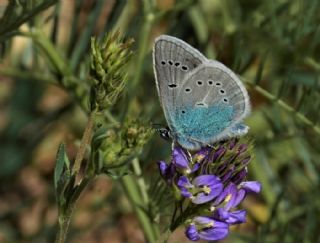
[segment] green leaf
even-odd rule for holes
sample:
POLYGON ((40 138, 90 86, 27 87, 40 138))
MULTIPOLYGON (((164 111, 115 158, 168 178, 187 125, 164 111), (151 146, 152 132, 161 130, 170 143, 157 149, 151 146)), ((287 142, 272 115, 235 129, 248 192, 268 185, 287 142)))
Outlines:
POLYGON ((55 189, 57 190, 60 181, 64 171, 65 171, 68 173, 70 173, 70 162, 65 151, 65 146, 64 144, 60 144, 57 154, 56 163, 54 174, 54 181, 55 189))

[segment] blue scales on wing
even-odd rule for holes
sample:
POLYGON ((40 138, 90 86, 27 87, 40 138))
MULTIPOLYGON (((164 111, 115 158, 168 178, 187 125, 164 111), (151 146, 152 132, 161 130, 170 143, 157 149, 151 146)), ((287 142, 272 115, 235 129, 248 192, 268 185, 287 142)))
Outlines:
POLYGON ((202 106, 193 107, 191 106, 185 107, 176 112, 175 123, 177 138, 177 142, 187 147, 196 147, 200 144, 205 147, 205 141, 211 141, 212 138, 216 137, 224 131, 231 123, 234 114, 233 107, 227 105, 221 104, 219 105, 213 105, 209 107, 200 107, 202 106))

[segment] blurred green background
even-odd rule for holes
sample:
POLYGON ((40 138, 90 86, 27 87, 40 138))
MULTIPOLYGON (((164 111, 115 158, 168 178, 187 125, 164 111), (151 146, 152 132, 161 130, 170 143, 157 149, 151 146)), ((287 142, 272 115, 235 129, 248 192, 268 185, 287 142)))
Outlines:
MULTIPOLYGON (((249 167, 249 180, 259 180, 264 188, 259 196, 248 198, 243 205, 249 212, 248 222, 240 227, 233 228, 233 234, 221 242, 320 242, 319 230, 320 224, 320 2, 316 0, 157 0, 0 0, 0 53, 1 57, 0 74, 0 242, 53 242, 56 230, 57 214, 53 184, 53 173, 57 148, 61 142, 65 142, 69 157, 74 158, 87 118, 82 108, 88 101, 88 73, 90 62, 90 36, 101 36, 108 31, 119 30, 124 36, 135 38, 134 55, 128 66, 128 82, 119 100, 109 112, 119 121, 125 116, 141 118, 148 122, 165 124, 155 87, 152 64, 151 52, 154 39, 161 34, 169 34, 182 39, 198 49, 209 58, 218 60, 239 74, 250 94, 253 110, 246 122, 250 127, 249 136, 255 141, 254 158, 249 167), (37 30, 50 42, 53 52, 37 38, 37 30), (63 72, 66 66, 76 79, 69 82, 63 72), (64 63, 57 64, 54 53, 61 57, 64 63)), ((117 181, 101 175, 89 186, 80 199, 71 224, 69 242, 145 242, 139 223, 130 205, 117 181)), ((170 144, 155 134, 141 154, 142 173, 148 187, 157 172, 156 161, 170 157, 170 144)), ((181 228, 170 237, 169 242, 186 242, 181 228)))

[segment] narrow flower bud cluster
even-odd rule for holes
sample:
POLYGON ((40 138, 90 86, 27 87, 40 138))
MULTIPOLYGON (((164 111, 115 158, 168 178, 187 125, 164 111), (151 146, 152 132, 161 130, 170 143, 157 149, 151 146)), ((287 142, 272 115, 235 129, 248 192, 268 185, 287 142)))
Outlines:
POLYGON ((108 34, 100 41, 95 38, 91 38, 91 66, 90 73, 93 83, 91 91, 91 109, 103 110, 111 106, 116 100, 121 91, 123 90, 126 79, 125 65, 130 59, 132 55, 130 48, 133 43, 132 38, 124 42, 119 32, 118 32, 108 34))
POLYGON ((100 149, 93 148, 94 151, 98 151, 94 155, 96 163, 95 168, 97 174, 102 173, 106 173, 110 176, 111 170, 117 170, 117 172, 113 171, 115 175, 116 174, 120 174, 125 172, 122 171, 127 171, 123 168, 129 165, 131 160, 136 156, 141 153, 143 147, 149 140, 153 134, 153 129, 149 126, 143 121, 139 119, 129 119, 120 127, 116 127, 112 129, 100 128, 95 134, 93 138, 93 146, 97 147, 100 149))
POLYGON ((255 181, 246 181, 247 172, 247 166, 251 159, 247 144, 240 144, 237 138, 229 141, 217 144, 214 148, 209 147, 203 148, 198 152, 191 154, 179 146, 175 146, 172 152, 172 162, 168 164, 163 161, 158 162, 161 176, 174 191, 178 202, 184 207, 180 214, 177 218, 173 219, 174 225, 171 225, 171 230, 184 223, 186 227, 185 235, 192 241, 202 240, 217 240, 225 238, 228 234, 230 225, 245 223, 246 217, 246 211, 237 209, 248 193, 259 193, 261 189, 260 183, 255 181))

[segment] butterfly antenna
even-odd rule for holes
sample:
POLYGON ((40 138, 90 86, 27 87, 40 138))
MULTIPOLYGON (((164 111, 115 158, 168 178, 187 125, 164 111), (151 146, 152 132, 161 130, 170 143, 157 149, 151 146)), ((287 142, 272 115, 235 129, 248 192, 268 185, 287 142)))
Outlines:
POLYGON ((168 129, 168 127, 163 124, 157 123, 152 123, 151 125, 153 129, 155 129, 157 131, 161 131, 163 129, 168 129))

